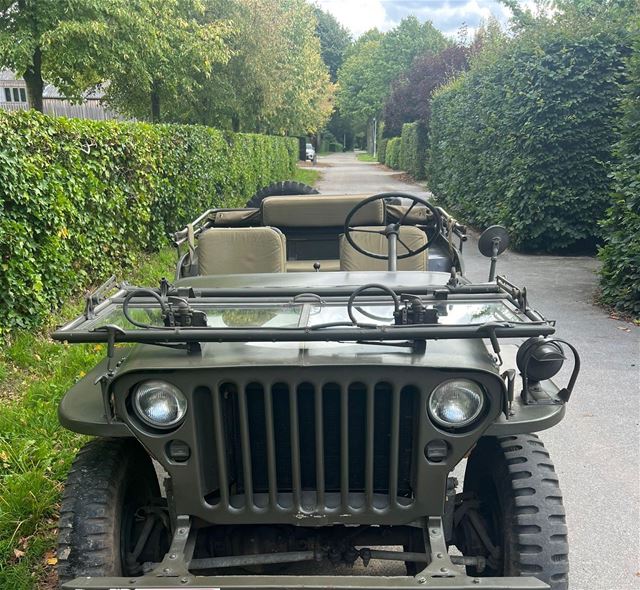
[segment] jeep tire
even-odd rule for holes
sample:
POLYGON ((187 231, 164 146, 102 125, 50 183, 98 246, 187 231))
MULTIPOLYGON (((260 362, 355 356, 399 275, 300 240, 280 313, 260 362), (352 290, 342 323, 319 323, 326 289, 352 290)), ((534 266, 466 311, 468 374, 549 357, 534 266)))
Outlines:
MULTIPOLYGON (((499 556, 497 560, 490 560, 485 570, 481 573, 471 566, 467 573, 476 576, 532 576, 545 582, 554 590, 568 590, 568 544, 565 512, 557 476, 548 452, 536 435, 524 435, 482 438, 472 452, 466 466, 463 499, 479 501, 478 513, 499 556)), ((457 540, 462 540, 462 550, 465 555, 478 554, 477 550, 482 544, 468 519, 461 519, 462 529, 457 531, 457 540)))
POLYGON ((157 510, 145 514, 163 514, 157 475, 150 457, 139 443, 132 439, 117 439, 97 439, 90 442, 79 451, 69 472, 61 505, 58 540, 58 576, 60 585, 80 576, 129 576, 141 573, 141 563, 145 561, 160 561, 168 549, 169 536, 163 518, 156 518, 143 550, 137 561, 125 558, 136 543, 136 536, 142 528, 141 509, 155 505, 157 510))
POLYGON ((271 196, 293 196, 319 194, 316 189, 306 184, 294 181, 283 181, 279 182, 275 182, 261 189, 251 197, 251 199, 246 203, 245 207, 252 208, 259 208, 264 198, 271 196))

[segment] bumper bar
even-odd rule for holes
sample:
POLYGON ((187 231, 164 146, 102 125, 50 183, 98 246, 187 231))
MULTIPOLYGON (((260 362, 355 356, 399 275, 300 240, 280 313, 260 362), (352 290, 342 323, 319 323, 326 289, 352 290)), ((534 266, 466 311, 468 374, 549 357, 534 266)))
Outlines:
POLYGON ((534 578, 524 577, 498 578, 474 578, 463 575, 448 577, 427 577, 419 575, 415 577, 397 576, 262 576, 243 575, 239 576, 186 576, 179 578, 158 578, 154 576, 147 576, 139 578, 79 578, 62 586, 64 590, 175 590, 183 589, 220 590, 324 590, 328 588, 339 590, 401 590, 411 588, 423 588, 431 590, 543 590, 549 588, 546 584, 534 578))
MULTIPOLYGON (((426 519, 425 535, 428 539, 431 555, 428 565, 417 576, 333 575, 234 575, 196 576, 189 571, 198 565, 198 559, 193 559, 195 536, 191 528, 191 518, 186 515, 178 515, 172 545, 162 563, 153 565, 154 569, 142 577, 130 577, 78 578, 61 586, 65 590, 172 590, 185 589, 212 590, 322 590, 329 588, 336 590, 401 590, 409 588, 425 588, 431 590, 548 590, 550 586, 532 577, 470 577, 454 564, 447 551, 441 517, 430 517, 426 519)), ((288 561, 303 561, 315 556, 313 551, 302 551, 289 554, 281 554, 281 560, 286 557, 288 561)), ((370 558, 387 559, 398 556, 387 551, 370 551, 370 558)), ((201 559, 200 567, 219 566, 218 559, 228 562, 229 558, 201 559)))

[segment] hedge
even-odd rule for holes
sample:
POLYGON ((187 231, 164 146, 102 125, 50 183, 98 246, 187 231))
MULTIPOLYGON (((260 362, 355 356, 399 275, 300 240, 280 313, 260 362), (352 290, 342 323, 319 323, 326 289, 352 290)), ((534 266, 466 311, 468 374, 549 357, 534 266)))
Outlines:
POLYGON ((385 155, 385 165, 395 170, 400 169, 400 162, 401 140, 400 136, 395 138, 391 138, 387 141, 385 155))
POLYGON ((153 250, 165 243, 168 233, 178 229, 211 205, 240 206, 261 186, 292 176, 298 152, 296 139, 244 134, 232 134, 201 126, 153 125, 142 123, 103 122, 48 117, 34 111, 0 114, 0 339, 14 327, 34 327, 68 296, 120 269, 135 264, 137 254, 144 250, 153 250))
POLYGON ((602 301, 614 306, 620 311, 640 317, 640 99, 640 39, 636 38, 634 54, 628 61, 628 73, 629 81, 623 106, 623 116, 621 128, 621 138, 613 150, 618 162, 612 174, 614 183, 613 202, 602 225, 605 235, 605 244, 598 254, 604 263, 601 272, 602 301))
POLYGON ((414 179, 423 179, 425 176, 425 169, 427 145, 427 140, 428 136, 426 126, 421 122, 417 121, 412 123, 405 123, 402 128, 400 159, 400 168, 407 171, 414 179))
POLYGON ((383 138, 378 141, 377 146, 377 159, 379 163, 385 163, 386 157, 386 151, 388 140, 387 138, 383 138))
POLYGON ((523 35, 473 63, 470 70, 435 94, 430 127, 430 158, 427 169, 430 187, 441 203, 454 211, 468 223, 482 227, 495 223, 506 225, 516 247, 526 250, 556 251, 568 248, 591 247, 600 235, 598 222, 610 203, 610 162, 616 135, 615 126, 621 94, 624 57, 627 51, 619 35, 610 32, 576 31, 550 28, 532 35, 523 35))

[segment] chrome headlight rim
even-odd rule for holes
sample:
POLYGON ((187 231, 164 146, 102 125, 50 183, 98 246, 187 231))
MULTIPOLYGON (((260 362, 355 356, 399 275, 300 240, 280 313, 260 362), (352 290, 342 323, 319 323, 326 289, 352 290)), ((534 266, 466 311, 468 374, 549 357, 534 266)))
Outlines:
POLYGON ((472 379, 464 377, 457 377, 443 380, 435 386, 427 398, 427 413, 430 419, 435 426, 446 431, 453 431, 457 432, 469 430, 476 426, 485 412, 487 407, 487 397, 485 389, 482 384, 472 379), (480 403, 474 413, 468 418, 460 422, 449 422, 436 415, 431 406, 435 395, 446 385, 450 384, 453 382, 458 382, 470 384, 476 389, 479 396, 480 403))
POLYGON ((186 417, 188 409, 188 401, 181 389, 171 382, 161 379, 147 379, 137 383, 133 389, 131 399, 135 417, 146 427, 164 431, 174 429, 181 425, 186 417), (141 406, 141 391, 144 386, 168 389, 178 401, 178 406, 183 403, 182 409, 178 413, 177 417, 169 422, 160 422, 151 418, 146 414, 141 406))

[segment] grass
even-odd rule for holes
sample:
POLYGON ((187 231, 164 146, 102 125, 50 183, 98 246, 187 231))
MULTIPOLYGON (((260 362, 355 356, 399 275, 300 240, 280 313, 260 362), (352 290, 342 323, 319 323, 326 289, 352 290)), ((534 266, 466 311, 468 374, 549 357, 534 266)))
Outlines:
POLYGON ((316 184, 319 179, 321 175, 321 171, 303 167, 299 167, 298 165, 292 179, 293 180, 312 186, 316 184))
POLYGON ((375 157, 371 154, 364 152, 365 153, 360 153, 356 154, 357 160, 364 162, 373 162, 377 163, 378 162, 377 157, 375 157))
MULTIPOLYGON (((60 494, 70 464, 85 438, 65 430, 57 423, 57 404, 66 391, 104 356, 104 345, 67 345, 54 342, 47 336, 52 327, 78 315, 84 305, 80 299, 66 304, 39 333, 17 332, 0 353, 0 585, 3 590, 30 590, 37 587, 52 588, 55 576, 55 531, 60 494)), ((127 278, 131 283, 154 284, 163 276, 172 276, 175 252, 167 248, 153 255, 141 255, 135 269, 127 278)))

